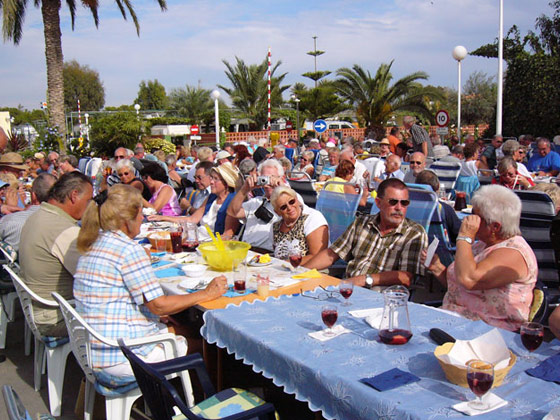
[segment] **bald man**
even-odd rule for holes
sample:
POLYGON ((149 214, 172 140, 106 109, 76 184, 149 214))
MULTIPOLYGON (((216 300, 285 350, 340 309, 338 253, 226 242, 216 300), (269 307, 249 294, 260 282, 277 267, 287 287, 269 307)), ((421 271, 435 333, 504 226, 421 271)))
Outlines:
POLYGON ((400 169, 401 164, 401 160, 399 156, 395 155, 389 155, 386 159, 385 164, 385 168, 383 172, 379 177, 373 178, 375 189, 383 181, 387 179, 393 178, 397 178, 402 181, 404 178, 404 173, 400 169))
POLYGON ((414 152, 409 159, 410 169, 405 175, 403 181, 406 183, 415 183, 416 176, 425 169, 426 163, 426 159, 425 155, 421 152, 414 152))

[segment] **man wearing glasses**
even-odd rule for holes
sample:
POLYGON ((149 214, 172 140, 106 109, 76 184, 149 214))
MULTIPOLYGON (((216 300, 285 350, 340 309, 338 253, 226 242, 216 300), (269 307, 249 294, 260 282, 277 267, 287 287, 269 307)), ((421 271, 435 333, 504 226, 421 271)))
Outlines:
POLYGON ((416 176, 425 169, 426 163, 426 159, 424 154, 420 152, 416 152, 411 155, 409 162, 410 166, 410 170, 406 173, 404 177, 403 182, 408 183, 415 183, 416 176))
POLYGON ((503 137, 497 133, 493 138, 491 144, 485 148, 480 158, 481 162, 484 164, 487 169, 495 169, 497 162, 497 151, 501 146, 503 142, 503 137))
POLYGON ((322 251, 304 265, 308 268, 324 269, 331 266, 340 258, 348 262, 346 277, 352 280, 354 284, 368 288, 399 284, 410 286, 414 275, 424 275, 424 268, 420 261, 420 253, 428 244, 427 235, 422 226, 406 218, 407 207, 410 203, 408 189, 402 181, 395 178, 384 180, 379 186, 377 192, 376 204, 380 210, 378 214, 358 216, 343 234, 328 248, 322 251))
POLYGON ((537 150, 529 159, 527 167, 529 171, 536 172, 540 176, 557 176, 560 170, 560 155, 554 151, 551 150, 551 144, 549 140, 543 137, 542 137, 537 140, 537 150))
POLYGON ((185 197, 180 200, 180 205, 183 210, 185 210, 187 215, 192 215, 197 209, 203 205, 210 194, 211 171, 214 166, 212 162, 206 161, 197 164, 194 177, 196 188, 188 192, 185 197))

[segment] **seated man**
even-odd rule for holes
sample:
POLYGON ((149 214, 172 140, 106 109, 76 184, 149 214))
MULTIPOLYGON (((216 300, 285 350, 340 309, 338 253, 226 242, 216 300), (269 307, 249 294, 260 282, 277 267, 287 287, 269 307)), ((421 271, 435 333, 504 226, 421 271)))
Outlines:
MULTIPOLYGON (((92 196, 93 189, 91 181, 87 176, 77 171, 74 171, 61 176, 49 191, 48 201, 41 204, 40 209, 29 217, 22 229, 19 252, 22 278, 29 287, 42 298, 52 300, 51 292, 56 292, 68 300, 73 298, 73 282, 79 256, 76 243, 80 229, 77 222, 81 219, 92 196)), ((45 336, 63 337, 68 335, 63 317, 59 310, 34 304, 34 318, 40 333, 45 336)))
POLYGON ((372 178, 371 185, 372 183, 372 187, 376 187, 383 181, 387 179, 394 178, 401 180, 403 180, 405 175, 400 169, 401 164, 401 160, 399 156, 395 155, 389 155, 386 160, 383 171, 379 177, 372 178))
POLYGON ((421 152, 414 152, 411 156, 409 162, 410 166, 410 170, 406 173, 404 177, 403 182, 407 183, 415 183, 416 178, 418 174, 424 170, 426 166, 426 159, 425 155, 421 152))
POLYGON ((376 204, 380 210, 379 214, 358 216, 348 228, 329 248, 322 251, 304 265, 309 268, 324 269, 329 267, 340 258, 348 262, 346 277, 352 279, 355 284, 369 288, 376 286, 386 286, 398 284, 410 286, 414 275, 424 275, 424 267, 420 262, 420 253, 428 244, 427 234, 419 224, 405 218, 409 199, 408 189, 400 179, 391 178, 382 182, 379 186, 377 193, 376 204))
POLYGON ((535 154, 534 152, 527 164, 527 169, 532 172, 536 172, 540 176, 558 176, 560 169, 560 155, 551 149, 551 145, 549 140, 545 138, 539 138, 537 142, 537 149, 535 154))
POLYGON ((214 166, 212 162, 206 161, 197 164, 194 177, 196 189, 190 189, 180 201, 180 206, 186 215, 192 215, 197 209, 203 205, 210 194, 211 170, 214 166))

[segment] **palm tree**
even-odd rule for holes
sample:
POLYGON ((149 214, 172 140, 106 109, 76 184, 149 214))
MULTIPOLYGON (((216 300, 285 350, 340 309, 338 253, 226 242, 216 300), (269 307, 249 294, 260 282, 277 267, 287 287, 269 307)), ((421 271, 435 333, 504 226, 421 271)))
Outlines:
MULTIPOLYGON (((41 9, 44 27, 45 51, 47 70, 47 83, 49 118, 49 124, 58 128, 58 133, 64 136, 66 132, 66 126, 64 108, 63 58, 61 38, 60 19, 61 0, 34 0, 32 4, 41 9)), ((23 34, 23 26, 28 0, 0 0, 0 9, 3 15, 3 23, 2 27, 4 41, 11 40, 17 45, 20 41, 23 34)), ((137 17, 130 0, 115 0, 124 19, 127 20, 127 10, 132 18, 139 36, 139 25, 137 17)), ((83 6, 90 9, 96 28, 99 23, 98 10, 99 0, 81 0, 83 6)), ((74 30, 76 7, 76 0, 66 0, 70 13, 72 26, 74 30)), ((164 12, 167 8, 165 0, 156 0, 164 12)))
POLYGON ((413 73, 398 80, 393 85, 389 85, 393 77, 390 71, 393 61, 388 64, 381 64, 374 77, 367 71, 357 64, 351 68, 341 68, 337 70, 337 76, 336 85, 338 94, 355 108, 358 116, 368 127, 373 128, 383 127, 388 119, 397 111, 403 111, 415 113, 433 119, 429 100, 443 100, 441 93, 433 87, 424 87, 417 81, 428 79, 428 75, 421 71, 413 73))
MULTIPOLYGON (((267 123, 267 92, 268 90, 266 77, 268 68, 266 57, 261 64, 247 66, 242 59, 236 58, 236 64, 234 68, 227 60, 222 60, 227 68, 226 75, 233 86, 234 87, 230 88, 218 85, 222 89, 230 96, 233 106, 239 109, 251 122, 252 129, 260 129, 267 123)), ((280 86, 287 73, 284 73, 277 77, 273 77, 275 72, 281 63, 279 60, 271 69, 271 107, 278 106, 283 103, 282 94, 290 85, 280 86)))
POLYGON ((178 115, 182 117, 186 117, 190 123, 201 125, 209 116, 213 118, 214 104, 210 95, 212 91, 203 88, 186 85, 186 88, 176 88, 171 91, 169 96, 171 109, 177 111, 178 115))

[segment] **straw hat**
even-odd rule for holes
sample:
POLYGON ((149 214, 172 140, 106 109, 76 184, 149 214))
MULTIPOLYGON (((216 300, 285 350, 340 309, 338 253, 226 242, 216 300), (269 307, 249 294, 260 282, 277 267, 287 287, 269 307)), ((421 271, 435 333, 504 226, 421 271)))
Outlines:
POLYGON ((383 138, 379 144, 382 145, 390 145, 390 141, 386 138, 383 138))
POLYGON ((24 163, 22 156, 17 153, 13 152, 9 152, 4 154, 0 158, 0 167, 4 166, 20 170, 24 170, 28 168, 24 163))
POLYGON ((222 150, 216 154, 216 160, 225 159, 232 157, 230 156, 232 155, 228 152, 224 150, 222 150))
POLYGON ((218 173, 224 180, 228 187, 232 188, 236 188, 240 179, 239 174, 237 170, 229 161, 219 166, 211 169, 218 173))

